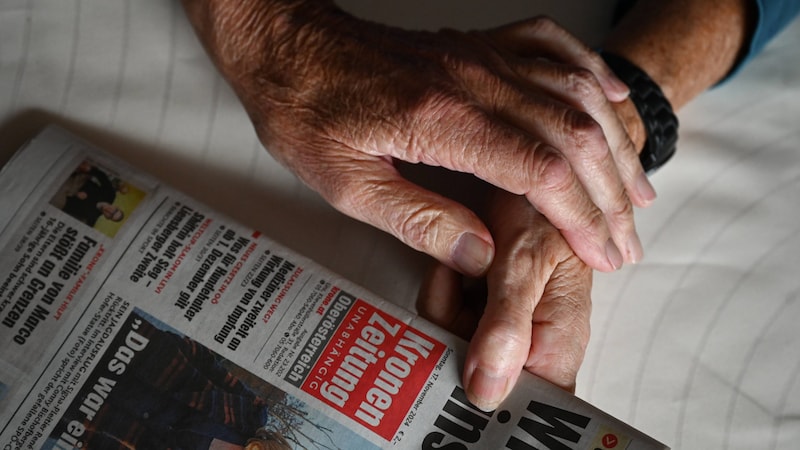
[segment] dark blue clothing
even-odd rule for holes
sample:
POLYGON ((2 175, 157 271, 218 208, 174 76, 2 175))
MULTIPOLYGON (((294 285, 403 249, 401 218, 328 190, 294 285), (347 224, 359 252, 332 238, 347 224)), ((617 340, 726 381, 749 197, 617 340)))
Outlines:
POLYGON ((800 12, 800 0, 755 0, 758 8, 758 16, 753 35, 745 53, 737 65, 731 72, 729 76, 735 73, 763 49, 769 41, 789 24, 800 12))
POLYGON ((756 54, 763 49, 767 42, 779 32, 795 18, 800 12, 800 0, 756 0, 758 7, 759 15, 757 25, 749 47, 749 52, 748 56, 756 54))
MULTIPOLYGON (((726 77, 725 81, 730 78, 762 51, 769 41, 789 24, 800 12, 800 0, 754 0, 757 8, 758 15, 750 42, 746 45, 741 57, 726 77)), ((619 0, 614 15, 614 22, 618 21, 634 5, 637 0, 619 0)))

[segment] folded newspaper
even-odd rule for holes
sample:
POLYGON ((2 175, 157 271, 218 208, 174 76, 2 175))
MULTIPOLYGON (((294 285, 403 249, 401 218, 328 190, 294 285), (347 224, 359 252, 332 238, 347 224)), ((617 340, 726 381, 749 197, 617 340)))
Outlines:
POLYGON ((355 449, 666 449, 664 445, 535 376, 524 375, 507 401, 491 413, 472 408, 458 382, 466 343, 281 246, 255 231, 232 221, 60 129, 50 127, 34 138, 3 168, 0 177, 0 440, 4 449, 140 448, 355 449))

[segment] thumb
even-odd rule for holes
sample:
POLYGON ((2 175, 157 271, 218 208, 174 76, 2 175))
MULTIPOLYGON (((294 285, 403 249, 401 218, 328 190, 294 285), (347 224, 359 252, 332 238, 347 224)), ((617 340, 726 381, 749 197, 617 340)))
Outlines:
POLYGON ((336 177, 319 191, 335 207, 347 215, 377 227, 393 235, 409 246, 433 257, 450 268, 468 276, 480 276, 486 272, 494 257, 494 243, 490 233, 484 224, 471 210, 459 203, 421 187, 402 177, 390 163, 382 159, 371 161, 361 161, 358 166, 345 171, 339 171, 336 177))
POLYGON ((509 297, 492 298, 491 286, 486 308, 470 344, 465 363, 463 381, 468 398, 474 405, 483 410, 488 411, 495 409, 502 400, 506 398, 515 384, 527 360, 531 346, 531 319, 533 312, 533 302, 509 297))

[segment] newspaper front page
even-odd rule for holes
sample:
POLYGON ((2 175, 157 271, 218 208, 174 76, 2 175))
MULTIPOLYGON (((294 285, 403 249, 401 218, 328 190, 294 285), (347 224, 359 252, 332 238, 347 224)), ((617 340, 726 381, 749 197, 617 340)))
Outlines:
POLYGON ((273 242, 258 232, 236 223, 56 127, 50 127, 33 139, 0 172, 0 367, 0 441, 4 449, 188 448, 321 449, 419 448, 424 449, 663 449, 667 447, 534 376, 524 376, 507 402, 490 414, 471 407, 459 384, 464 342, 273 242))

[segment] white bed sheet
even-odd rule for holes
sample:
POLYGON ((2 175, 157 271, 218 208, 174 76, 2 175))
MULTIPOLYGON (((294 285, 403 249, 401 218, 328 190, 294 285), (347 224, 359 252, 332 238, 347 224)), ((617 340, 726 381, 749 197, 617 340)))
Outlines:
MULTIPOLYGON (((679 114, 682 126, 678 155, 652 179, 660 196, 653 207, 636 213, 647 257, 644 262, 614 274, 597 276, 594 291, 593 336, 579 382, 578 395, 677 449, 794 449, 800 447, 800 188, 800 22, 787 29, 736 79, 708 93, 679 114)), ((411 308, 427 260, 379 232, 336 213, 271 159, 257 142, 248 119, 199 46, 176 1, 136 0, 1 0, 0 5, 0 162, 43 125, 54 122, 100 145, 392 301, 411 308)), ((412 27, 472 27, 497 24, 536 13, 551 13, 590 42, 602 35, 610 13, 603 2, 510 0, 498 1, 386 2, 347 0, 347 7, 370 17, 412 27)))

